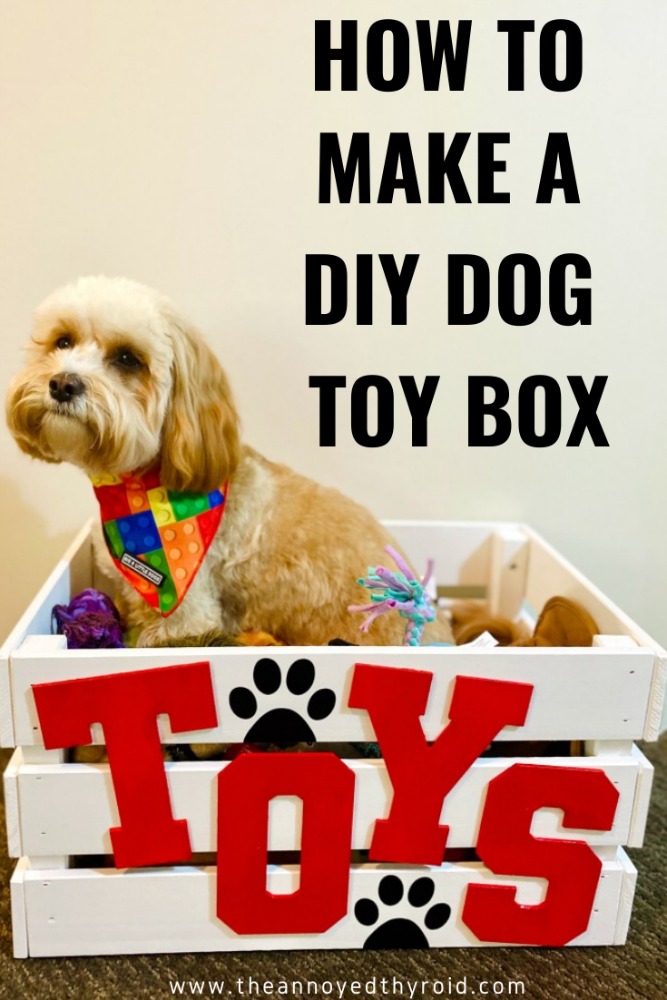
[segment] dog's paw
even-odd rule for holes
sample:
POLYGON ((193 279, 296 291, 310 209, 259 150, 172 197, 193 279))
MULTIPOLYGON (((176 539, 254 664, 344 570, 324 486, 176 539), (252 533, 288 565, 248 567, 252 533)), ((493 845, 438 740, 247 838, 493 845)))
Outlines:
POLYGON ((371 898, 362 898, 355 904, 354 913, 357 921, 367 927, 375 926, 382 916, 382 921, 364 942, 363 949, 389 949, 430 947, 430 943, 420 924, 428 930, 438 930, 446 924, 451 914, 451 909, 446 903, 437 903, 429 906, 434 896, 435 886, 434 880, 427 876, 418 877, 410 886, 407 895, 408 904, 415 910, 413 919, 405 917, 391 917, 391 909, 402 901, 405 892, 403 880, 395 875, 386 875, 381 879, 378 889, 378 897, 383 909, 371 898))
POLYGON ((265 657, 256 662, 253 672, 254 691, 247 687, 236 687, 230 692, 229 699, 230 708, 237 718, 255 721, 244 737, 245 742, 257 743, 272 742, 287 746, 301 742, 311 743, 316 741, 316 737, 309 723, 323 720, 331 714, 335 706, 336 696, 332 690, 325 688, 313 690, 315 683, 315 667, 310 660, 304 658, 293 661, 286 673, 285 684, 288 694, 282 689, 283 681, 281 669, 273 659, 265 657), (280 707, 270 708, 272 702, 280 703, 280 707))

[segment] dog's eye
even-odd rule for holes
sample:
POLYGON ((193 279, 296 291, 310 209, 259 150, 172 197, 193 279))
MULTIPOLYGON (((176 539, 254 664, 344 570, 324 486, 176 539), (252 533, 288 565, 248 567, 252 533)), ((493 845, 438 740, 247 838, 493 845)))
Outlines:
POLYGON ((62 335, 55 341, 55 347, 59 350, 65 350, 70 349, 73 345, 73 341, 71 336, 67 335, 62 335))
POLYGON ((133 370, 138 368, 141 366, 141 362, 131 350, 124 348, 117 352, 113 359, 113 363, 119 367, 128 370, 133 370))

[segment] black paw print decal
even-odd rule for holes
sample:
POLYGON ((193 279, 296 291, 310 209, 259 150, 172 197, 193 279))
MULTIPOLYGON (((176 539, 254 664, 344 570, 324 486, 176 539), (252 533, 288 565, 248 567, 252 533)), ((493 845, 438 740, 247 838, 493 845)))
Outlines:
MULTIPOLYGON (((414 920, 402 917, 385 920, 372 932, 363 945, 363 949, 389 949, 430 947, 429 941, 419 924, 414 920)), ((409 904, 417 910, 426 907, 432 900, 435 889, 435 882, 429 877, 419 877, 409 888, 407 898, 409 904)), ((388 875, 383 877, 379 884, 378 895, 381 902, 387 908, 395 906, 403 900, 404 886, 402 881, 397 875, 388 875)), ((442 928, 450 917, 451 909, 446 903, 436 903, 424 911, 414 915, 429 930, 436 930, 442 928)), ((357 921, 365 926, 371 927, 377 923, 380 917, 380 910, 376 902, 368 898, 362 898, 356 904, 354 910, 357 921)))
MULTIPOLYGON (((315 668, 311 661, 305 658, 294 661, 286 672, 285 683, 288 692, 295 697, 294 708, 278 707, 263 711, 244 736, 244 742, 271 742, 287 746, 300 742, 315 743, 316 737, 307 720, 320 721, 329 716, 334 709, 336 697, 332 690, 325 688, 312 691, 315 680, 315 668)), ((230 692, 229 701, 231 710, 238 718, 251 720, 256 716, 265 697, 269 707, 270 699, 279 694, 283 681, 281 669, 273 659, 263 658, 256 662, 253 672, 255 692, 245 687, 236 687, 230 692)), ((284 694, 277 699, 284 702, 284 694)))

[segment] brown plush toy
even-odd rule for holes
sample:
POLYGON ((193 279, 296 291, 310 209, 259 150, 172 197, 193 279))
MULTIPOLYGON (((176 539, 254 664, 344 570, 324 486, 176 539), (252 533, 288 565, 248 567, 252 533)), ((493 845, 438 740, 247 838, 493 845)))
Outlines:
POLYGON ((502 617, 492 616, 475 604, 465 603, 455 605, 452 610, 452 628, 456 644, 460 645, 471 641, 486 631, 496 638, 500 646, 569 647, 590 647, 599 630, 593 618, 580 604, 561 596, 554 596, 547 601, 537 621, 533 634, 529 635, 525 626, 502 617))

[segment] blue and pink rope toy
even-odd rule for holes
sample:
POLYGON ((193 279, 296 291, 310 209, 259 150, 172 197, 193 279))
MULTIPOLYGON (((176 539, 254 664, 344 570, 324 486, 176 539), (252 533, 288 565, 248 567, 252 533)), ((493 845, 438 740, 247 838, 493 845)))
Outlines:
POLYGON ((426 590, 433 574, 434 565, 433 560, 429 560, 423 581, 416 577, 397 551, 388 545, 385 550, 398 567, 398 572, 393 572, 382 566, 369 567, 367 576, 358 580, 359 584, 371 591, 371 603, 364 605, 353 605, 348 607, 349 613, 368 612, 368 616, 360 627, 360 631, 367 633, 375 619, 384 614, 395 611, 407 621, 403 642, 403 646, 416 646, 420 644, 425 625, 433 621, 436 616, 436 610, 426 590))

